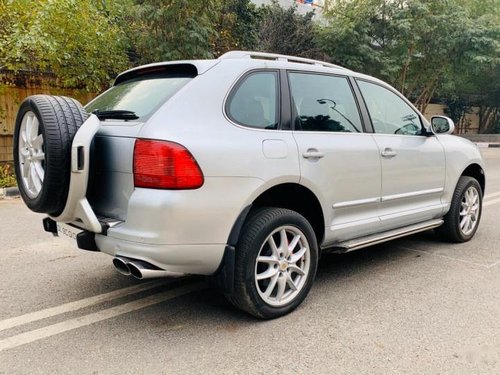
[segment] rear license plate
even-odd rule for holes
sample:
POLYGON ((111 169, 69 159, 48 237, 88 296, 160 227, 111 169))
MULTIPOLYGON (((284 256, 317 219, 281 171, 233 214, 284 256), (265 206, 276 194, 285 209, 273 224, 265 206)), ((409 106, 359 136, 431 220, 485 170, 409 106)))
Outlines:
POLYGON ((77 237, 78 234, 82 232, 82 230, 74 227, 67 224, 59 223, 57 223, 57 229, 58 235, 74 241, 76 241, 77 237))

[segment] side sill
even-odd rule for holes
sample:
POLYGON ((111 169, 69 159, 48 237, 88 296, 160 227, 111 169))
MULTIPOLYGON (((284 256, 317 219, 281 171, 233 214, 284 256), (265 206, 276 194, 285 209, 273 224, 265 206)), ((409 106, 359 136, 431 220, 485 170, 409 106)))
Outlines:
POLYGON ((417 233, 438 227, 443 224, 443 219, 436 219, 434 220, 426 221, 421 223, 408 226, 372 235, 338 243, 322 250, 322 251, 333 253, 344 253, 360 249, 395 239, 417 233))

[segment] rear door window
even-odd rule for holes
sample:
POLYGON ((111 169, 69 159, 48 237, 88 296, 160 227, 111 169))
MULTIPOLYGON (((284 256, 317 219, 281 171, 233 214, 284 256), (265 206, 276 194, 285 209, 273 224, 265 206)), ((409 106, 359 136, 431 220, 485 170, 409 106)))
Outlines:
POLYGON ((296 72, 290 72, 289 77, 290 87, 296 114, 297 116, 295 122, 296 130, 309 131, 340 132, 362 132, 362 126, 358 108, 356 103, 349 83, 346 77, 334 76, 319 74, 296 72))
POLYGON ((238 124, 255 128, 268 129, 277 129, 278 125, 278 112, 277 108, 278 98, 278 81, 277 72, 271 71, 257 71, 246 76, 236 87, 230 97, 226 108, 227 114, 231 120, 238 124))
POLYGON ((165 74, 148 75, 131 79, 114 86, 99 96, 85 107, 88 112, 92 112, 96 110, 122 110, 133 111, 139 117, 138 121, 145 121, 163 104, 175 94, 193 78, 192 76, 185 76, 178 74, 165 74))

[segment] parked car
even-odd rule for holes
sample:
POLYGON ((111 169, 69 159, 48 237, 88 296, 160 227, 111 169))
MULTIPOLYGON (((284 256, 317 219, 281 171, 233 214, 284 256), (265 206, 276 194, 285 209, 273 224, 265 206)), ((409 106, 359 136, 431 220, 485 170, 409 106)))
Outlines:
POLYGON ((454 242, 470 241, 479 226, 485 182, 485 167, 479 151, 473 143, 452 135, 455 126, 449 118, 434 115, 429 123, 405 97, 378 79, 325 62, 275 54, 233 51, 213 60, 172 61, 142 66, 120 74, 111 88, 84 107, 67 97, 39 95, 27 98, 20 107, 16 122, 14 159, 21 196, 31 210, 48 214, 43 223, 47 232, 72 237, 80 249, 109 253, 118 272, 141 279, 186 274, 213 275, 232 304, 258 318, 274 318, 291 312, 306 298, 314 279, 321 252, 343 253, 433 228, 438 237, 454 242))

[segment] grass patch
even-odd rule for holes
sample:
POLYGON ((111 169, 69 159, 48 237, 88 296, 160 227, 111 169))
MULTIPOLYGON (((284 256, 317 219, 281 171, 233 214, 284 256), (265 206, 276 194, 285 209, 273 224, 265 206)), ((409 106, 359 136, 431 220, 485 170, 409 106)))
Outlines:
POLYGON ((0 188, 11 187, 17 186, 16 179, 13 165, 14 164, 6 162, 8 163, 0 163, 0 188))

